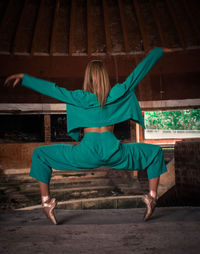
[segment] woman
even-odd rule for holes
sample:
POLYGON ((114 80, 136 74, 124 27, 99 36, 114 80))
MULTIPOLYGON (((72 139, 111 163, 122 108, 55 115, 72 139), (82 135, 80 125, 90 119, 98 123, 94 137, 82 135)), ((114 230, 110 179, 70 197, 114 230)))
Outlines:
POLYGON ((135 170, 142 170, 147 169, 149 184, 149 193, 143 196, 143 200, 147 208, 144 216, 144 220, 148 220, 153 212, 156 205, 157 195, 157 189, 160 175, 167 171, 161 147, 155 145, 139 143, 123 143, 118 140, 113 133, 114 124, 131 119, 144 127, 144 124, 140 107, 134 92, 136 86, 162 56, 164 52, 171 52, 172 50, 164 48, 154 48, 134 70, 122 84, 116 84, 112 89, 110 86, 108 74, 102 62, 97 60, 88 63, 85 74, 83 90, 70 91, 64 88, 58 86, 54 83, 32 77, 26 74, 16 74, 7 78, 5 82, 7 84, 14 80, 13 87, 22 79, 22 85, 38 92, 57 99, 67 104, 67 131, 70 136, 77 141, 80 139, 80 128, 84 128, 84 136, 79 144, 75 145, 63 144, 49 145, 36 148, 33 153, 30 175, 39 181, 43 211, 53 224, 57 224, 54 212, 56 204, 55 198, 50 198, 49 185, 52 172, 52 168, 58 170, 79 170, 96 168, 102 166, 107 166, 114 169, 135 170))

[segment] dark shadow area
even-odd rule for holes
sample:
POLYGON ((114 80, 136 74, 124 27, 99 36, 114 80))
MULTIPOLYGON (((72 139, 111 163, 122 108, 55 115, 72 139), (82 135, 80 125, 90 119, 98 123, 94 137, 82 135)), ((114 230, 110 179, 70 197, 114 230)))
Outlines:
POLYGON ((186 186, 175 186, 173 187, 169 190, 162 196, 159 199, 157 203, 158 208, 159 207, 163 207, 182 206, 200 206, 200 190, 194 190, 193 186, 188 185, 186 186))
POLYGON ((10 115, 0 115, 0 123, 1 121, 0 130, 0 143, 17 143, 36 142, 43 142, 44 140, 44 116, 42 115, 28 115, 12 114, 10 115))

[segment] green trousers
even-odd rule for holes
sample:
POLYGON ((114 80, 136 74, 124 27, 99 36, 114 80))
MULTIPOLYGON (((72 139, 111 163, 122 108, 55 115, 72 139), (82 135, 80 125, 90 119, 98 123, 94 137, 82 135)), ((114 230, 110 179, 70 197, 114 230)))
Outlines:
POLYGON ((85 133, 80 143, 81 144, 61 144, 49 145, 36 148, 33 153, 30 173, 29 175, 41 182, 49 184, 52 173, 52 168, 56 170, 87 170, 105 166, 116 169, 125 170, 143 170, 147 169, 148 179, 151 179, 159 176, 167 171, 161 146, 142 143, 123 143, 111 132, 105 132, 101 133, 93 132, 85 133))

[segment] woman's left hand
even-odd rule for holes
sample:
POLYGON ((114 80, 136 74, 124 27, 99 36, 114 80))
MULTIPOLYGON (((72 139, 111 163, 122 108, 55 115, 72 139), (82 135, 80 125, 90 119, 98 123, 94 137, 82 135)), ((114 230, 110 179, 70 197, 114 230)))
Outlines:
POLYGON ((15 74, 10 76, 5 80, 4 85, 10 86, 9 85, 11 80, 14 80, 13 86, 14 88, 17 84, 18 83, 21 81, 24 75, 25 74, 21 73, 19 74, 15 74))
POLYGON ((172 48, 168 48, 162 47, 162 48, 165 54, 166 53, 170 53, 174 51, 172 48))

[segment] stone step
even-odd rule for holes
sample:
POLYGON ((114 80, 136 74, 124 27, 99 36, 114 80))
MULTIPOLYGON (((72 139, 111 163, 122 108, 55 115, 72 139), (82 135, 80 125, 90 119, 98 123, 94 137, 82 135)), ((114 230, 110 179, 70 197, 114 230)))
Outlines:
MULTIPOLYGON (((107 178, 90 178, 84 179, 80 178, 82 179, 69 179, 71 180, 63 179, 52 179, 50 184, 50 188, 53 189, 69 188, 74 187, 82 187, 84 188, 86 186, 98 186, 109 185, 111 181, 107 178)), ((33 188, 38 189, 38 185, 39 186, 37 182, 33 182, 31 183, 24 183, 23 186, 27 188, 33 188)))
MULTIPOLYGON (((96 187, 79 188, 75 188, 61 189, 51 190, 51 195, 52 197, 56 197, 57 201, 61 201, 66 200, 84 198, 93 198, 102 196, 111 196, 112 194, 112 190, 115 189, 111 186, 98 186, 96 187)), ((40 194, 39 190, 35 191, 31 190, 21 191, 21 192, 13 190, 9 190, 11 191, 6 193, 5 194, 1 199, 1 204, 0 204, 2 209, 6 208, 11 209, 15 208, 24 207, 28 205, 33 205, 37 204, 41 202, 40 194)))
MULTIPOLYGON (((61 171, 53 170, 53 172, 51 180, 53 180, 66 179, 71 181, 71 180, 83 178, 95 178, 106 177, 108 170, 98 169, 94 169, 96 170, 80 171, 61 171)), ((6 169, 1 175, 0 173, 0 178, 1 182, 7 181, 6 182, 13 180, 31 182, 35 180, 33 178, 29 176, 29 170, 23 169, 6 169)))
POLYGON ((26 182, 28 183, 33 182, 33 178, 32 178, 27 174, 18 174, 14 175, 0 175, 0 180, 1 184, 2 182, 7 184, 8 182, 8 184, 12 182, 17 182, 18 184, 22 182, 26 182))
MULTIPOLYGON (((76 210, 89 209, 114 209, 119 208, 117 209, 124 208, 140 208, 145 207, 145 206, 141 199, 142 195, 126 195, 122 196, 114 196, 116 197, 110 196, 106 197, 88 198, 77 199, 75 200, 73 199, 65 201, 58 201, 57 206, 58 209, 76 210)), ((29 210, 40 209, 42 208, 41 204, 37 205, 36 205, 24 207, 16 209, 17 210, 29 210)))
POLYGON ((70 180, 84 178, 95 178, 106 177, 107 173, 107 171, 103 171, 95 170, 97 171, 91 170, 93 171, 86 171, 76 172, 78 171, 70 173, 69 173, 65 171, 61 172, 55 172, 55 170, 52 176, 52 180, 57 179, 64 179, 68 180, 68 179, 70 180))
MULTIPOLYGON (((99 168, 88 170, 81 170, 77 171, 69 170, 54 170, 53 168, 53 174, 57 175, 58 174, 64 174, 69 176, 70 177, 84 176, 89 175, 93 175, 97 173, 98 171, 99 173, 101 172, 102 174, 107 172, 108 170, 108 168, 104 167, 99 167, 99 168)), ((30 168, 17 168, 19 169, 7 168, 9 169, 5 169, 1 170, 1 173, 5 175, 16 175, 25 174, 29 174, 30 170, 30 168)))
MULTIPOLYGON (((104 177, 100 177, 102 178, 89 178, 69 179, 52 179, 50 184, 50 188, 52 189, 66 188, 80 186, 78 187, 90 186, 109 185, 111 184, 112 186, 113 178, 112 180, 108 178, 104 177)), ((38 189, 39 187, 39 185, 37 181, 33 180, 32 182, 22 181, 10 179, 7 183, 3 182, 0 183, 0 190, 7 189, 14 187, 18 190, 31 189, 38 189)))
MULTIPOLYGON (((126 190, 126 189, 130 190, 131 189, 140 189, 140 185, 138 181, 133 179, 127 183, 121 183, 117 178, 116 182, 114 179, 105 178, 104 176, 104 178, 100 178, 72 179, 68 181, 65 180, 67 179, 60 179, 62 180, 55 179, 51 181, 50 188, 51 190, 56 189, 63 189, 78 188, 82 188, 84 189, 89 187, 106 186, 118 187, 120 189, 126 190)), ((0 183, 0 190, 7 190, 12 193, 13 190, 20 191, 26 191, 26 190, 30 192, 38 191, 39 187, 39 186, 38 182, 34 181, 35 182, 21 182, 14 180, 15 181, 11 181, 7 184, 3 183, 0 183)))
MULTIPOLYGON (((111 190, 115 187, 110 185, 106 185, 104 186, 90 186, 78 187, 60 188, 52 189, 50 190, 51 194, 52 195, 57 197, 57 194, 60 198, 63 194, 63 198, 65 196, 69 196, 79 197, 79 195, 84 195, 84 196, 88 193, 89 195, 89 191, 91 193, 96 193, 99 191, 108 192, 106 191, 111 190)), ((38 192, 39 194, 39 188, 35 189, 36 188, 30 188, 26 190, 20 192, 19 195, 27 195, 25 196, 32 195, 37 195, 38 192)))
MULTIPOLYGON (((118 196, 123 194, 126 195, 139 195, 143 194, 143 193, 137 184, 130 186, 126 186, 123 184, 120 186, 114 186, 110 185, 98 186, 85 186, 79 187, 61 188, 51 189, 51 196, 56 198, 59 201, 74 199, 87 198, 105 197, 110 196, 118 196)), ((39 188, 30 188, 23 190, 17 190, 13 187, 6 190, 4 190, 4 196, 5 204, 1 203, 1 208, 5 208, 6 205, 8 209, 9 208, 22 207, 27 206, 27 204, 32 205, 37 204, 41 202, 39 188), (11 204, 6 204, 9 200, 11 204)))
POLYGON ((6 168, 8 169, 3 169, 2 172, 2 174, 7 175, 13 175, 17 174, 15 175, 24 174, 28 174, 30 170, 29 168, 19 168, 15 169, 11 168, 6 168))

